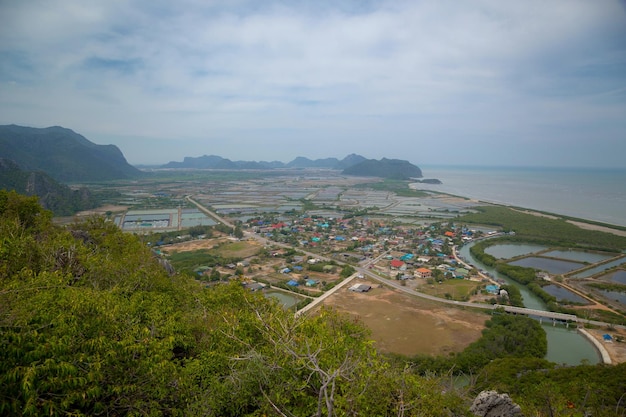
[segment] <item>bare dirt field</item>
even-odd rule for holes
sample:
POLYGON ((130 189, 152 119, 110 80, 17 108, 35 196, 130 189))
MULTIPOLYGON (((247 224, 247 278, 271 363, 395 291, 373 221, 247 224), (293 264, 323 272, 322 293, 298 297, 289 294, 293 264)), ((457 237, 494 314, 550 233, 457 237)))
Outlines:
POLYGON ((343 288, 323 302, 327 305, 357 318, 371 330, 373 339, 381 351, 409 355, 423 354, 440 355, 462 351, 466 346, 480 338, 484 323, 490 317, 484 314, 454 308, 396 292, 386 288, 379 288, 377 284, 370 282, 373 288, 367 293, 356 293, 343 288))
POLYGON ((254 241, 236 241, 230 238, 222 237, 224 238, 202 239, 194 240, 163 246, 164 251, 172 251, 180 252, 215 249, 221 256, 236 257, 246 258, 246 257, 255 255, 260 250, 260 244, 254 241))

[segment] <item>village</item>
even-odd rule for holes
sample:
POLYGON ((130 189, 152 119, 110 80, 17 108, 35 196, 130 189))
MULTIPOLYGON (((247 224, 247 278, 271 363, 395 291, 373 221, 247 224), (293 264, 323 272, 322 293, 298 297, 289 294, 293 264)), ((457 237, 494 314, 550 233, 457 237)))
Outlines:
MULTIPOLYGON (((220 279, 239 278, 251 291, 281 289, 279 298, 288 306, 318 297, 352 274, 360 280, 349 288, 353 291, 361 292, 371 290, 376 284, 366 278, 370 274, 397 281, 408 288, 443 298, 461 301, 495 301, 500 294, 499 286, 475 268, 461 261, 454 253, 454 248, 488 233, 447 222, 438 222, 422 227, 406 225, 389 225, 380 219, 332 218, 299 216, 274 222, 266 216, 262 218, 253 218, 239 226, 243 232, 243 237, 223 236, 221 246, 241 247, 241 255, 228 264, 211 266, 199 265, 195 271, 201 280, 211 282, 218 275, 220 279), (356 272, 364 268, 368 274, 356 272), (258 249, 250 251, 250 247, 258 249)), ((203 246, 196 241, 190 247, 197 249, 203 246)), ((183 250, 185 243, 178 243, 175 250, 183 250)), ((220 245, 206 242, 212 247, 220 245)))

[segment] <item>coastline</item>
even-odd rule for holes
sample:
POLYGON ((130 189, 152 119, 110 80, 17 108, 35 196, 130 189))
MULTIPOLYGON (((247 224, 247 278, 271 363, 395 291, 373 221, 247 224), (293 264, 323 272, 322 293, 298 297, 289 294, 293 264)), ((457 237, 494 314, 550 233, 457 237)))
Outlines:
MULTIPOLYGON (((604 224, 606 225, 595 224, 599 222, 587 219, 580 219, 574 220, 568 219, 566 222, 585 230, 596 231, 613 234, 619 236, 626 237, 626 231, 620 229, 616 229, 610 226, 623 227, 618 225, 604 224)), ((539 212, 528 209, 514 209, 514 210, 535 216, 553 219, 560 219, 562 215, 551 213, 547 213, 539 212)))
POLYGON ((626 169, 596 169, 537 167, 505 167, 426 165, 422 167, 425 175, 442 180, 442 185, 414 183, 411 188, 463 197, 475 201, 515 208, 527 209, 548 214, 555 214, 568 220, 612 226, 622 230, 626 227, 626 217, 622 208, 626 205, 626 169))
MULTIPOLYGON (((586 230, 599 231, 614 234, 619 236, 626 237, 626 231, 616 229, 606 226, 597 225, 597 224, 586 223, 582 221, 567 220, 567 222, 572 224, 578 227, 586 230)), ((619 225, 614 225, 617 226, 619 225)))

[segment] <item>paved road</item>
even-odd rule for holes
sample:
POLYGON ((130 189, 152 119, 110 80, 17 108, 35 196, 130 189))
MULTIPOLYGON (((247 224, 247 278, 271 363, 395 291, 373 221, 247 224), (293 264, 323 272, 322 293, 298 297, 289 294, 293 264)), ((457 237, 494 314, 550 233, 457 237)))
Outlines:
POLYGON ((295 313, 297 317, 298 316, 303 314, 314 308, 319 304, 323 302, 326 298, 330 296, 345 286, 355 278, 359 274, 355 273, 338 284, 331 289, 327 291, 310 303, 295 313))

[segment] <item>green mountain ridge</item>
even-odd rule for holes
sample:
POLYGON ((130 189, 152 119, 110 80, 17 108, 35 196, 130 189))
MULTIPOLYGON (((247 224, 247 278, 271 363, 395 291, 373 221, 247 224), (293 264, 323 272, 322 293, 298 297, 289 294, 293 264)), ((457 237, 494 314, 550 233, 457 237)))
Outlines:
POLYGON ((403 160, 382 158, 381 160, 366 160, 352 166, 348 167, 343 170, 343 174, 359 176, 372 176, 392 179, 405 180, 413 178, 421 178, 422 174, 421 169, 407 161, 403 160))
POLYGON ((4 158, 15 161, 20 168, 25 171, 43 171, 57 181, 66 183, 73 182, 103 181, 132 178, 140 176, 142 172, 128 163, 119 148, 113 145, 102 145, 94 144, 83 136, 69 129, 57 126, 45 128, 35 128, 12 125, 2 125, 0 129, 0 154, 4 158))

